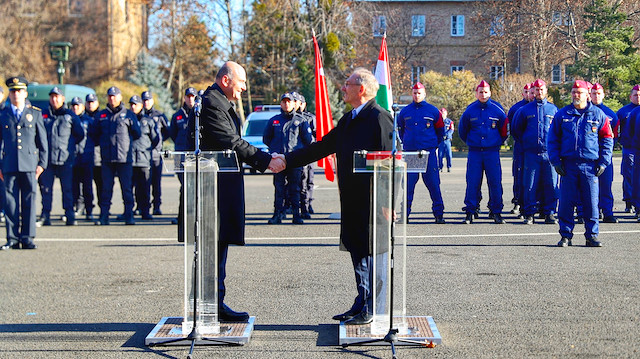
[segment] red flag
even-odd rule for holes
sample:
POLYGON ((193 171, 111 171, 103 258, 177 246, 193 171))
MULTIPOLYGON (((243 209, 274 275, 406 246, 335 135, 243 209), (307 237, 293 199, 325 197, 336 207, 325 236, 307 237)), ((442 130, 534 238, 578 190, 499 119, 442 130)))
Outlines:
MULTIPOLYGON (((323 136, 333 129, 333 123, 325 77, 318 44, 314 33, 313 38, 315 53, 315 93, 316 115, 316 136, 317 142, 321 140, 323 136)), ((318 166, 324 168, 325 176, 329 181, 334 181, 334 165, 332 156, 328 156, 318 161, 318 166)))

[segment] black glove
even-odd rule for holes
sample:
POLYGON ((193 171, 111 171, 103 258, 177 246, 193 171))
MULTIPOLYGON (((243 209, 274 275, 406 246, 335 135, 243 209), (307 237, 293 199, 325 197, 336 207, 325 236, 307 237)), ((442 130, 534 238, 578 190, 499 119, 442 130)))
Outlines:
POLYGON ((596 171, 596 177, 598 177, 603 174, 606 168, 606 166, 602 165, 598 166, 598 167, 596 171))
POLYGON ((562 165, 557 165, 555 166, 554 167, 555 171, 561 176, 564 176, 565 174, 564 167, 563 169, 562 165))

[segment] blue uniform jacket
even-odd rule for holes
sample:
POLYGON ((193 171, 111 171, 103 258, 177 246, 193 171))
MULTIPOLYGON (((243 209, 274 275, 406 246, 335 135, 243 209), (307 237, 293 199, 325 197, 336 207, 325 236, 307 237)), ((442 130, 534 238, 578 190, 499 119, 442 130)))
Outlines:
POLYGON ((615 112, 608 107, 602 103, 598 105, 595 105, 602 110, 609 119, 611 128, 614 135, 614 141, 616 140, 618 136, 619 126, 619 121, 617 116, 615 112))
POLYGON ((168 135, 173 140, 175 149, 177 151, 194 150, 190 144, 191 142, 189 138, 189 125, 188 121, 189 115, 189 110, 184 104, 172 117, 168 131, 168 135))
POLYGON ((460 119, 458 133, 461 139, 468 145, 470 150, 498 150, 508 135, 508 122, 506 114, 499 103, 490 99, 485 104, 477 100, 469 105, 463 114, 460 119))
POLYGON ((132 145, 133 157, 133 161, 132 165, 135 167, 141 167, 148 168, 151 166, 152 156, 152 151, 160 142, 161 137, 160 130, 155 121, 146 115, 145 116, 142 112, 136 116, 141 131, 141 135, 138 139, 134 140, 132 145))
POLYGON ((564 160, 577 161, 583 160, 597 161, 599 166, 608 166, 611 162, 613 143, 613 134, 608 118, 598 107, 589 102, 582 115, 572 104, 559 110, 554 117, 548 136, 547 145, 550 163, 558 167, 564 160))
POLYGON ((618 126, 619 130, 617 131, 618 135, 619 142, 622 146, 626 148, 630 148, 632 141, 632 130, 630 121, 627 121, 628 117, 632 110, 639 106, 632 103, 629 103, 618 110, 616 114, 618 119, 618 126))
POLYGON ((527 152, 540 153, 547 152, 547 147, 546 145, 548 132, 553 119, 558 110, 556 106, 545 99, 540 101, 536 100, 527 104, 517 111, 516 116, 513 120, 511 130, 514 137, 521 139, 522 150, 527 152))
POLYGON ((102 164, 115 163, 132 163, 132 142, 141 136, 141 131, 135 114, 131 111, 125 108, 120 104, 115 110, 109 106, 105 109, 99 112, 94 120, 94 136, 98 141, 100 148, 102 160, 102 164))
POLYGON ((77 115, 68 109, 63 107, 57 110, 53 110, 50 106, 47 111, 43 112, 42 115, 47 134, 47 138, 49 146, 49 165, 63 165, 72 166, 75 160, 76 144, 82 141, 85 135, 81 122, 77 115))
POLYGON ((164 140, 169 138, 169 123, 165 114, 158 110, 152 107, 150 110, 143 109, 143 111, 147 117, 153 119, 161 137, 153 149, 152 154, 154 161, 157 161, 161 159, 161 154, 164 140))
POLYGON ((76 148, 76 163, 85 165, 94 164, 95 144, 93 138, 93 134, 91 133, 94 120, 86 112, 79 116, 80 122, 84 132, 85 136, 83 140, 77 143, 76 148))
POLYGON ((3 145, 2 158, 2 173, 29 172, 35 172, 37 165, 46 170, 48 163, 48 142, 41 111, 26 104, 19 120, 13 113, 11 106, 7 105, 0 113, 0 141, 3 145))
POLYGON ((413 102, 401 110, 397 119, 397 126, 403 145, 404 151, 423 150, 434 150, 443 139, 444 133, 444 123, 441 115, 438 109, 425 101, 418 103, 413 102))
POLYGON ((307 119, 298 113, 285 113, 281 111, 281 113, 272 117, 268 122, 263 133, 263 142, 268 146, 271 153, 288 153, 300 148, 302 148, 312 143, 312 132, 307 119))
POLYGON ((444 130, 443 139, 448 140, 452 140, 454 131, 454 125, 453 120, 452 120, 448 117, 443 120, 444 126, 444 130))
MULTIPOLYGON (((515 125, 515 123, 517 116, 517 111, 523 107, 525 105, 529 103, 529 101, 522 99, 511 107, 508 112, 507 117, 509 120, 510 125, 509 125, 512 130, 515 125)), ((510 131, 510 133, 515 142, 515 146, 519 146, 520 145, 519 141, 522 139, 516 137, 516 134, 512 131, 510 131)))
POLYGON ((640 105, 631 111, 628 116, 627 121, 632 124, 629 126, 630 130, 629 134, 630 142, 626 149, 630 149, 639 150, 640 148, 640 105))

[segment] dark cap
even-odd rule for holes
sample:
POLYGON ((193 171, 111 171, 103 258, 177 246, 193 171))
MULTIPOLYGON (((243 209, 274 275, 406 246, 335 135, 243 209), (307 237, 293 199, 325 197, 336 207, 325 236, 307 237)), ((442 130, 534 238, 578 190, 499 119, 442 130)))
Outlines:
POLYGON ((93 102, 98 101, 97 96, 95 94, 91 93, 91 94, 86 95, 85 102, 93 102))
POLYGON ((142 99, 137 95, 133 95, 130 99, 129 101, 130 105, 131 103, 140 104, 142 103, 142 99))
POLYGON ((60 95, 64 96, 64 93, 56 86, 55 86, 50 90, 49 95, 55 94, 56 95, 60 95))
POLYGON ((149 91, 145 91, 141 93, 141 98, 143 101, 152 99, 153 98, 151 92, 149 91))
POLYGON ((291 100, 295 100, 295 96, 291 93, 284 93, 281 97, 281 101, 283 101, 285 99, 291 100))
POLYGON ((300 102, 302 103, 306 103, 306 99, 305 98, 302 94, 298 93, 299 99, 300 102))
POLYGON ((71 101, 71 105, 73 106, 74 105, 82 105, 83 103, 80 97, 73 97, 71 101))
POLYGON ((113 86, 108 89, 107 94, 109 96, 114 96, 120 94, 122 94, 121 93, 120 89, 114 86, 113 86))
POLYGON ((20 76, 16 77, 12 77, 7 79, 5 83, 7 86, 9 90, 14 90, 27 89, 28 81, 23 77, 18 77, 20 76))
POLYGON ((196 88, 190 87, 185 90, 185 96, 192 95, 192 96, 196 96, 197 94, 196 88))

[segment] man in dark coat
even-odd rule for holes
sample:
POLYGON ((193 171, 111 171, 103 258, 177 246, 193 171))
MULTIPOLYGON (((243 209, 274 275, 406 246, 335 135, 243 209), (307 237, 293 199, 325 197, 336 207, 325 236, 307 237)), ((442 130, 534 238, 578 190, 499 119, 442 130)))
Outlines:
POLYGON ((329 155, 335 153, 337 158, 337 169, 341 208, 341 230, 340 237, 342 246, 350 253, 355 274, 358 294, 352 306, 347 312, 334 316, 333 319, 343 321, 348 325, 358 325, 370 323, 373 319, 372 310, 371 274, 372 270, 372 249, 370 245, 371 219, 371 192, 372 174, 353 174, 353 152, 361 150, 376 151, 390 151, 392 147, 393 118, 374 101, 379 86, 373 74, 365 69, 358 67, 347 80, 341 89, 344 95, 344 101, 352 106, 353 110, 342 117, 335 128, 323 137, 321 141, 312 144, 308 147, 286 154, 287 167, 297 167, 316 161, 329 155))
MULTIPOLYGON (((202 107, 200 119, 201 133, 200 149, 204 151, 211 151, 234 150, 239 160, 262 172, 268 168, 274 171, 285 169, 281 159, 275 158, 251 145, 241 138, 240 132, 241 126, 240 120, 235 111, 233 101, 240 99, 242 92, 246 90, 246 72, 240 65, 234 62, 226 62, 216 75, 215 83, 206 90, 202 97, 202 107)), ((248 320, 249 316, 247 312, 236 312, 224 304, 227 253, 229 244, 244 245, 245 229, 245 204, 243 172, 218 173, 218 210, 219 222, 218 265, 218 314, 221 321, 235 322, 248 320)))

